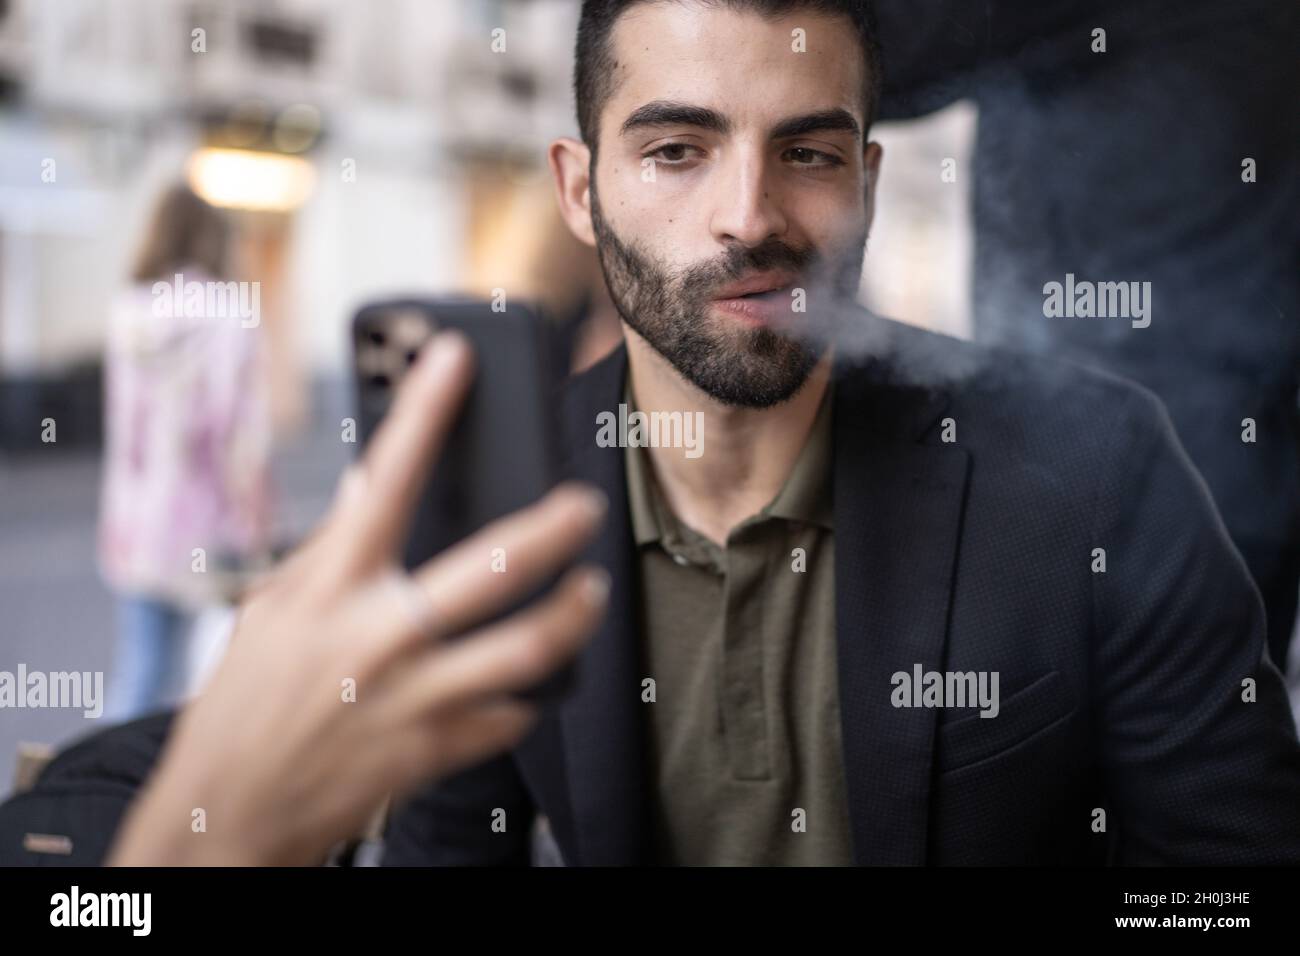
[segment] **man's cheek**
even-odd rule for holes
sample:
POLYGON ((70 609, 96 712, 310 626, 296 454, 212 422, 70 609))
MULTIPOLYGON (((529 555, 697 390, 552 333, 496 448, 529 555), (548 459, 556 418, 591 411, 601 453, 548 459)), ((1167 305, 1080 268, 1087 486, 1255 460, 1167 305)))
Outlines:
POLYGON ((653 224, 658 228, 674 227, 693 221, 692 212, 701 207, 702 202, 689 178, 678 172, 665 170, 661 167, 649 166, 638 175, 635 171, 625 172, 617 182, 621 211, 635 224, 653 224))

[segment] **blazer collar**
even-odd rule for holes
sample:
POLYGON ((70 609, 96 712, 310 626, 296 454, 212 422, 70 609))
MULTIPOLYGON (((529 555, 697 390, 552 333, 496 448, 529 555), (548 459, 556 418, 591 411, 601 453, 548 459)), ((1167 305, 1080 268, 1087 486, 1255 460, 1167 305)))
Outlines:
POLYGON ((606 617, 576 661, 574 688, 559 706, 543 716, 536 730, 518 751, 521 767, 551 825, 564 860, 571 865, 627 865, 649 863, 648 804, 645 797, 646 764, 637 606, 638 579, 626 488, 622 447, 600 447, 596 442, 598 413, 618 410, 627 368, 625 349, 620 347, 592 368, 570 380, 561 395, 560 420, 561 454, 564 476, 596 485, 608 495, 609 511, 605 529, 579 560, 603 565, 612 577, 606 617))

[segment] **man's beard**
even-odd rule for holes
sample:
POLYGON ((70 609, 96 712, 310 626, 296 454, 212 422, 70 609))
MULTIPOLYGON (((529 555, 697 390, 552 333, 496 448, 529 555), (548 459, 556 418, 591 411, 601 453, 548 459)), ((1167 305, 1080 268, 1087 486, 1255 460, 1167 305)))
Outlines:
MULTIPOLYGON (((710 312, 714 293, 725 285, 758 271, 777 270, 799 274, 801 282, 826 265, 814 248, 796 249, 774 238, 750 249, 735 242, 718 258, 675 271, 635 244, 621 240, 603 217, 593 181, 591 189, 591 212, 599 259, 611 298, 622 319, 689 381, 721 404, 763 409, 785 401, 798 392, 825 351, 829 342, 805 335, 797 337, 766 326, 753 328, 720 320, 710 312)), ((861 272, 866 234, 839 262, 830 288, 836 297, 852 296, 861 272)))

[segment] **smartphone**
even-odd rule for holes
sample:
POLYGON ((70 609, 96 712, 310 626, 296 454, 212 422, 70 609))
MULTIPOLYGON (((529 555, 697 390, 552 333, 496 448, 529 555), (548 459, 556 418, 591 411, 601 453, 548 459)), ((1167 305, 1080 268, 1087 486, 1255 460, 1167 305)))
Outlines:
MULTIPOLYGON (((490 522, 539 500, 559 481, 558 426, 555 415, 557 392, 569 368, 571 335, 529 305, 513 302, 500 308, 479 299, 397 299, 365 305, 358 311, 352 323, 353 356, 360 445, 363 450, 394 400, 395 390, 427 340, 439 330, 455 329, 465 335, 474 349, 476 372, 457 421, 418 502, 402 557, 405 568, 412 569, 490 522)), ((518 695, 537 702, 561 696, 572 683, 568 666, 542 684, 518 695)), ((559 574, 498 616, 505 616, 531 603, 553 585, 559 574)), ((503 559, 508 570, 509 555, 483 555, 484 564, 503 559)))

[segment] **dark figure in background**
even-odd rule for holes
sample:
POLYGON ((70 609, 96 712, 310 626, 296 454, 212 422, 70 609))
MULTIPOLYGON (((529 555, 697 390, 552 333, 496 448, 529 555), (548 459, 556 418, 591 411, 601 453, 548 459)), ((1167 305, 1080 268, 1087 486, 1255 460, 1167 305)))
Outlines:
POLYGON ((884 63, 883 118, 913 117, 970 96, 980 108, 973 175, 975 247, 974 322, 976 339, 1101 367, 1149 386, 1165 401, 1185 447, 1209 485, 1228 530, 1255 578, 1267 609, 1270 652, 1282 670, 1294 624, 1300 573, 1300 318, 1296 313, 1300 278, 1300 138, 1294 99, 1300 87, 1300 7, 1270 0, 1233 3, 1105 0, 1027 4, 957 0, 882 0, 876 4, 884 63), (1150 325, 1140 328, 1124 318, 1045 316, 1045 284, 1066 282, 1068 272, 1080 283, 1150 281, 1150 325))

